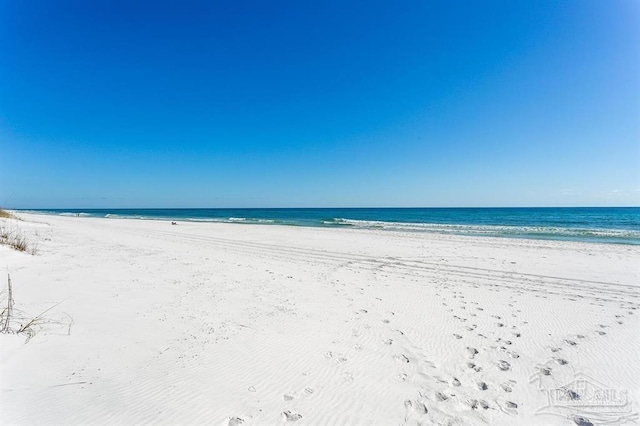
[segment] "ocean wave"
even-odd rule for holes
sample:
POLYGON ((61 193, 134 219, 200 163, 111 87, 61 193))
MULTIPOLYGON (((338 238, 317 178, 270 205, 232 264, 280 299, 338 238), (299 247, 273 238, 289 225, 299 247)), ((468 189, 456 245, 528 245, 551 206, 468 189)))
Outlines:
POLYGON ((26 210, 16 210, 21 213, 43 215, 47 215, 69 217, 95 217, 96 215, 90 213, 82 212, 65 211, 53 210, 30 210, 24 209, 26 210))
POLYGON ((231 217, 224 221, 227 223, 233 223, 256 224, 272 224, 276 222, 277 221, 270 219, 250 218, 238 217, 240 218, 235 217, 231 217))
POLYGON ((394 222, 348 219, 344 218, 336 218, 322 223, 337 226, 349 226, 366 229, 379 229, 403 231, 428 232, 446 234, 475 235, 482 236, 547 237, 571 238, 572 237, 600 239, 640 240, 640 231, 633 230, 617 229, 576 228, 566 227, 524 226, 496 225, 450 224, 394 222))
MULTIPOLYGON (((332 218, 334 219, 326 220, 321 220, 322 224, 326 225, 343 226, 353 226, 355 225, 351 223, 350 224, 348 219, 336 218, 332 218)), ((358 221, 353 221, 356 222, 358 221)))
POLYGON ((222 223, 226 221, 226 219, 220 218, 195 218, 190 217, 186 218, 180 218, 175 220, 182 220, 190 222, 212 223, 222 223))
POLYGON ((115 214, 105 214, 104 216, 105 218, 116 219, 126 219, 147 220, 171 220, 168 218, 164 218, 148 216, 140 215, 115 214))

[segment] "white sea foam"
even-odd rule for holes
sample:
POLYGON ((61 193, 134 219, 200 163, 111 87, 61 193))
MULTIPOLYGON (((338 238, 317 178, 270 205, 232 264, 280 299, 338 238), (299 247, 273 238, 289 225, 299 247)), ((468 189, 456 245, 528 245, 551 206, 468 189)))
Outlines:
POLYGON ((194 222, 211 223, 211 222, 216 223, 222 223, 227 221, 225 219, 217 218, 185 218, 179 220, 183 220, 191 222, 194 222))
POLYGON ((347 225, 355 227, 370 229, 381 229, 402 231, 425 232, 448 234, 478 235, 491 236, 529 236, 568 237, 640 239, 640 231, 630 230, 575 228, 532 226, 483 225, 444 224, 393 222, 360 220, 337 218, 332 221, 323 223, 335 225, 347 225))

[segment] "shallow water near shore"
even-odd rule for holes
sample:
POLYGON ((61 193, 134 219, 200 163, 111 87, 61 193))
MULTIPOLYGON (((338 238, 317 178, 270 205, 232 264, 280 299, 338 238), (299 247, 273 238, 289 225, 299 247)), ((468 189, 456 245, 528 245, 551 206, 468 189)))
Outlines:
POLYGON ((275 225, 357 228, 497 237, 593 242, 615 244, 640 244, 640 207, 576 207, 572 208, 297 208, 275 209, 47 209, 27 210, 36 213, 70 216, 157 220, 167 220, 201 222, 247 223, 266 225, 275 225))
POLYGON ((214 209, 203 208, 167 209, 43 209, 27 210, 34 213, 90 217, 206 222, 245 223, 269 225, 358 228, 448 234, 592 242, 640 245, 640 207, 602 207, 582 208, 320 208, 214 209))

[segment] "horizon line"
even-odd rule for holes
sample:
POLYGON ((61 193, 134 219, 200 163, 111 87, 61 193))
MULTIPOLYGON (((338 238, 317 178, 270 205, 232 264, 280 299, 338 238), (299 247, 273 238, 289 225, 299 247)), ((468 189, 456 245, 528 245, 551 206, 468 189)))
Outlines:
POLYGON ((8 207, 0 207, 0 209, 13 210, 115 210, 211 210, 273 210, 296 209, 398 209, 497 209, 546 208, 550 209, 559 208, 640 208, 640 205, 627 205, 615 206, 617 205, 602 206, 576 205, 574 206, 393 206, 371 206, 347 207, 343 206, 337 207, 34 207, 30 208, 8 207))

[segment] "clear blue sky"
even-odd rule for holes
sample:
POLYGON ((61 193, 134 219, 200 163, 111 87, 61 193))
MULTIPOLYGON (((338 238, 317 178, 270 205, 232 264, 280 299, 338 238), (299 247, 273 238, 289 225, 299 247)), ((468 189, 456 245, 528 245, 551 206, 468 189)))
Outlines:
POLYGON ((640 2, 635 0, 503 1, 211 1, 6 1, 0 2, 0 205, 17 208, 90 207, 535 206, 640 205, 640 2))

